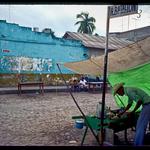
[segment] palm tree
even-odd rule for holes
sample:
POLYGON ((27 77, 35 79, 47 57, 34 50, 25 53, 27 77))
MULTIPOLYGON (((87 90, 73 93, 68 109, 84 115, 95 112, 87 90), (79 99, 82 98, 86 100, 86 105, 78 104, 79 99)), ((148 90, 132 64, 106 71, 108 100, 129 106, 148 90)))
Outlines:
POLYGON ((76 22, 75 25, 81 24, 80 25, 78 29, 77 32, 81 33, 92 34, 96 28, 94 24, 96 21, 94 17, 89 17, 89 13, 85 12, 80 13, 82 14, 77 14, 76 17, 77 19, 81 19, 81 20, 76 22))

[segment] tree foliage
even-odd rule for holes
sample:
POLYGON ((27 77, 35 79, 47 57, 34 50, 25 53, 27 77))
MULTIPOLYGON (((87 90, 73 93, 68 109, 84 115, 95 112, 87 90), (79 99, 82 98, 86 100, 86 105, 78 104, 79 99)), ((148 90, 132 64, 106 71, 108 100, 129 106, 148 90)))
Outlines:
POLYGON ((93 34, 93 33, 96 28, 94 24, 96 21, 97 20, 93 17, 89 17, 89 13, 85 12, 80 13, 82 14, 77 14, 76 17, 77 19, 81 19, 75 23, 75 25, 79 25, 79 27, 77 31, 78 32, 80 33, 93 34))

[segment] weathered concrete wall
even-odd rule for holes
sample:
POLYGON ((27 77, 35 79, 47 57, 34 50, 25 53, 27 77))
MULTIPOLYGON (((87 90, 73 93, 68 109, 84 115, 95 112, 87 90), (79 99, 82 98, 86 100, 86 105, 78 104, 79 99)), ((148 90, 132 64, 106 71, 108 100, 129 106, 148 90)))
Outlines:
MULTIPOLYGON (((56 63, 61 63, 68 62, 79 61, 87 59, 86 54, 88 53, 87 49, 83 46, 81 42, 74 40, 70 40, 54 37, 49 34, 38 32, 32 31, 32 29, 27 27, 22 27, 17 24, 9 23, 3 20, 0 20, 0 87, 12 86, 16 86, 18 82, 18 74, 24 74, 27 78, 28 81, 33 81, 38 77, 35 75, 40 74, 42 77, 42 79, 46 85, 64 84, 62 81, 57 81, 59 75, 59 71, 57 67, 56 63), (49 73, 50 77, 48 79, 47 76, 49 73)), ((65 78, 68 79, 75 75, 69 70, 61 65, 61 69, 63 74, 65 74, 65 78)), ((59 79, 60 80, 60 76, 59 79)))
MULTIPOLYGON (((40 32, 34 32, 30 29, 32 28, 22 27, 16 24, 7 23, 6 21, 0 21, 0 56, 1 62, 0 69, 0 73, 19 73, 17 72, 26 73, 33 73, 52 74, 59 73, 56 63, 60 62, 62 63, 66 62, 79 61, 87 59, 84 54, 88 53, 87 52, 87 49, 83 46, 81 42, 73 40, 69 40, 55 37, 56 38, 53 38, 48 34, 40 32), (19 66, 19 61, 22 66, 19 66)), ((61 66, 63 74, 64 73, 73 73, 62 66, 61 66)))

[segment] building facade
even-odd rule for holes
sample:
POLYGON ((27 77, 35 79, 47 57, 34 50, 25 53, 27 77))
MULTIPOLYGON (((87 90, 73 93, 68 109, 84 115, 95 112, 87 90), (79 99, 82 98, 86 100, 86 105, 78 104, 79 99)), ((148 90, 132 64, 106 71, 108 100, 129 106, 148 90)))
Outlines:
MULTIPOLYGON (((17 75, 23 75, 29 78, 26 81, 33 80, 38 76, 41 76, 45 82, 45 84, 49 84, 52 80, 58 78, 60 73, 57 66, 57 63, 62 64, 66 62, 81 61, 87 59, 87 50, 80 41, 64 39, 53 36, 46 32, 40 32, 36 29, 37 30, 27 27, 23 27, 13 23, 8 23, 4 20, 0 20, 0 86, 13 86, 17 84, 18 80, 17 75), (47 75, 51 75, 48 77, 47 79, 47 75)), ((63 74, 67 76, 76 74, 69 70, 62 65, 60 65, 61 70, 63 74)))
MULTIPOLYGON (((8 23, 5 21, 1 20, 0 23, 0 58, 0 73, 31 73, 38 74, 36 73, 49 74, 59 74, 59 71, 56 64, 59 63, 78 61, 84 60, 88 58, 86 56, 87 50, 82 44, 80 41, 63 39, 62 38, 52 37, 51 35, 44 32, 40 32, 32 31, 32 29, 27 27, 22 27, 17 24, 8 23)), ((72 73, 72 72, 68 70, 61 65, 63 74, 67 74, 72 73)))
POLYGON ((145 26, 147 27, 138 28, 136 29, 123 32, 113 32, 109 34, 111 37, 123 38, 133 41, 137 42, 135 41, 141 40, 149 36, 150 36, 150 26, 145 26))

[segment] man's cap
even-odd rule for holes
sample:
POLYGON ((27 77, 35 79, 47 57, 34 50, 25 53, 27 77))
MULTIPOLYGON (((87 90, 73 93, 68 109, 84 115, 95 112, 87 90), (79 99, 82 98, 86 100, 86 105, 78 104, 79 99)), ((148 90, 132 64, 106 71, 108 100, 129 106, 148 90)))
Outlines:
POLYGON ((122 86, 126 83, 120 82, 122 83, 118 83, 113 86, 114 95, 116 95, 117 91, 122 87, 124 87, 122 86))

